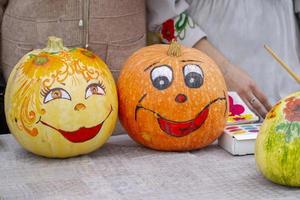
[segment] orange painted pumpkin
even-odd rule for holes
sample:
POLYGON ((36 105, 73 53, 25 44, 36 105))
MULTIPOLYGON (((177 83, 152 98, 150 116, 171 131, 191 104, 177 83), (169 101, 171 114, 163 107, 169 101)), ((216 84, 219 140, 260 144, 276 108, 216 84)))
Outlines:
POLYGON ((134 53, 126 62, 121 72, 118 82, 119 108, 119 115, 121 123, 135 141, 153 149, 169 151, 180 151, 197 149, 208 145, 218 138, 224 129, 228 112, 227 105, 227 91, 223 77, 216 64, 205 54, 195 49, 183 47, 174 42, 170 45, 154 45, 143 48, 134 53))

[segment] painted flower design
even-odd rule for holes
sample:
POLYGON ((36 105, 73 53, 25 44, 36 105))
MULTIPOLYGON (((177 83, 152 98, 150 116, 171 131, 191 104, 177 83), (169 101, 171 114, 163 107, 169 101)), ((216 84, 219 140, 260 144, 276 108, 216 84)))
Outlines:
POLYGON ((296 96, 292 96, 282 101, 285 105, 284 104, 284 108, 282 111, 283 117, 284 115, 285 120, 281 121, 281 123, 277 124, 276 127, 275 131, 276 133, 285 134, 285 138, 286 142, 290 142, 294 140, 296 138, 300 138, 300 98, 296 96))
POLYGON ((25 61, 22 65, 22 70, 25 75, 31 78, 34 77, 38 78, 50 76, 50 74, 54 73, 55 72, 63 66, 65 65, 61 59, 60 58, 61 55, 54 55, 50 53, 44 52, 40 52, 42 53, 34 54, 30 54, 28 60, 25 61))
POLYGON ((285 117, 288 121, 293 122, 300 122, 300 98, 296 99, 297 98, 289 98, 288 100, 287 98, 287 102, 286 106, 283 111, 284 111, 285 117))
POLYGON ((161 33, 163 38, 167 40, 169 42, 171 42, 174 38, 175 40, 175 35, 174 20, 172 19, 168 19, 170 20, 165 21, 162 25, 161 33))

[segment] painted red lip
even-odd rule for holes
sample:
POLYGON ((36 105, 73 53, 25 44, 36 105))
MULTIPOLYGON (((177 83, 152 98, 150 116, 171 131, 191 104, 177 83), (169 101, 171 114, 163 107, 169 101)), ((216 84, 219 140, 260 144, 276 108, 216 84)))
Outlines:
POLYGON ((207 117, 209 112, 209 108, 207 105, 197 116, 197 117, 191 120, 182 122, 178 122, 165 119, 160 116, 157 119, 161 129, 168 134, 172 136, 178 137, 182 137, 187 135, 199 128, 200 128, 202 124, 203 124, 207 117))
POLYGON ((161 129, 166 133, 172 136, 177 137, 182 137, 187 135, 200 128, 207 118, 209 113, 209 109, 211 105, 219 101, 224 101, 225 103, 225 107, 224 116, 226 115, 227 111, 227 99, 224 90, 224 95, 223 97, 219 97, 215 99, 210 102, 200 111, 195 118, 187 121, 183 121, 181 122, 169 120, 164 118, 158 113, 151 109, 145 107, 141 105, 142 100, 146 97, 145 93, 139 101, 135 109, 135 119, 137 122, 137 114, 140 109, 144 109, 145 110, 153 113, 157 118, 158 123, 161 129))
POLYGON ((102 123, 98 125, 93 127, 88 128, 82 127, 81 128, 77 130, 72 132, 66 131, 60 129, 56 130, 59 131, 65 138, 74 143, 77 143, 84 142, 91 139, 95 137, 101 129, 102 127, 102 123))
POLYGON ((105 119, 99 124, 95 126, 87 128, 86 127, 82 127, 75 131, 65 131, 54 127, 41 120, 39 121, 43 124, 49 127, 54 129, 62 134, 65 138, 71 142, 75 143, 79 143, 87 141, 93 138, 99 133, 101 129, 103 124, 112 112, 113 110, 111 105, 111 109, 109 113, 105 119))

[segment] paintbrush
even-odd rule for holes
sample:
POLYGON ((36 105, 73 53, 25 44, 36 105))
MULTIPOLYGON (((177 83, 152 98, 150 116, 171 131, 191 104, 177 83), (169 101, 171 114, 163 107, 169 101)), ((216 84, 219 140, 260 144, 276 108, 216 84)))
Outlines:
POLYGON ((264 47, 273 57, 290 75, 298 82, 299 85, 300 83, 300 77, 294 72, 292 70, 284 61, 283 63, 283 60, 278 57, 275 53, 269 46, 265 45, 264 46, 264 47))

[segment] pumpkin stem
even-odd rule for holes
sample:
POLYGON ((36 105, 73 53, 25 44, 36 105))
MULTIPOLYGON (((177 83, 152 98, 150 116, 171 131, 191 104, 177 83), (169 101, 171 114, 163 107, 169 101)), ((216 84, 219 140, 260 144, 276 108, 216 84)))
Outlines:
POLYGON ((45 51, 51 53, 56 53, 61 51, 65 51, 69 49, 65 47, 64 48, 63 42, 64 41, 60 38, 53 36, 49 36, 51 37, 48 37, 47 47, 43 49, 45 51))
POLYGON ((173 39, 171 42, 171 45, 170 43, 169 48, 167 54, 170 56, 178 57, 181 56, 181 49, 180 44, 177 43, 176 40, 173 39))

